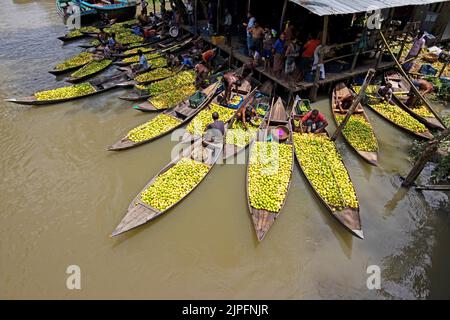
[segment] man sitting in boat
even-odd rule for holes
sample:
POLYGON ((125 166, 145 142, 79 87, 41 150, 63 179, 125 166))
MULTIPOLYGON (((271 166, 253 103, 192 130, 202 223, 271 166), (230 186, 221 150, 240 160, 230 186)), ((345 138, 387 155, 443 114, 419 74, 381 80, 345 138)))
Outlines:
POLYGON ((390 82, 385 85, 386 86, 381 86, 378 91, 378 93, 383 100, 387 103, 393 104, 392 99, 393 92, 392 88, 392 84, 390 82))
POLYGON ((247 106, 242 106, 237 113, 235 118, 237 122, 241 121, 245 130, 249 130, 248 129, 247 123, 249 123, 253 126, 257 127, 257 123, 256 125, 252 120, 257 116, 257 114, 256 110, 252 104, 247 104, 247 106))
POLYGON ((139 15, 138 14, 138 19, 139 23, 142 27, 148 24, 149 23, 149 19, 147 13, 147 9, 143 9, 139 15))
POLYGON ((206 141, 213 142, 219 142, 223 140, 223 137, 225 133, 225 126, 223 121, 219 120, 219 114, 215 111, 212 115, 213 122, 207 125, 205 129, 206 133, 205 131, 204 137, 206 141))
MULTIPOLYGON (((345 95, 343 96, 338 98, 337 105, 338 108, 340 113, 346 114, 348 110, 352 105, 355 99, 355 95, 351 92, 350 91, 345 95)), ((362 111, 359 105, 355 110, 354 113, 362 113, 363 111, 363 109, 362 111)))
POLYGON ((224 100, 225 98, 225 104, 227 104, 230 102, 231 94, 234 85, 236 90, 241 84, 241 77, 240 77, 233 72, 228 72, 226 73, 225 73, 222 79, 225 89, 225 95, 224 100))
POLYGON ((195 84, 196 88, 199 89, 204 87, 206 83, 206 79, 207 79, 209 74, 209 70, 204 64, 200 63, 194 67, 196 73, 195 84))
POLYGON ((426 80, 422 79, 416 79, 412 81, 413 85, 418 89, 423 96, 433 92, 434 91, 434 87, 433 84, 426 80))
POLYGON ((100 31, 98 35, 97 34, 97 38, 102 45, 106 45, 108 41, 108 35, 104 30, 103 28, 100 28, 100 31))
POLYGON ((133 71, 137 72, 141 72, 144 71, 148 69, 148 61, 146 57, 143 53, 142 50, 138 50, 139 64, 138 62, 136 69, 133 71))
POLYGON ((308 112, 302 119, 302 124, 304 128, 306 128, 305 132, 310 133, 320 133, 324 132, 324 130, 328 125, 328 123, 324 115, 317 110, 318 109, 312 109, 314 110, 308 112))

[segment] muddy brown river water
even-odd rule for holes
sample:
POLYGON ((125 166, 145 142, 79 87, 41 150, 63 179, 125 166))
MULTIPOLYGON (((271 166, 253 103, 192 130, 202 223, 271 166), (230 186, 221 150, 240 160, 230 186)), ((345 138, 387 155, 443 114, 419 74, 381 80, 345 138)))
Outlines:
MULTIPOLYGON (((3 0, 0 14, 0 298, 88 298, 146 298, 291 299, 312 298, 401 299, 450 298, 450 229, 448 193, 405 191, 399 189, 399 175, 407 173, 411 165, 406 156, 412 138, 388 124, 368 110, 380 143, 380 167, 373 167, 360 160, 340 138, 336 144, 348 168, 360 201, 365 240, 355 239, 332 218, 314 196, 297 166, 294 172, 292 186, 284 209, 263 242, 257 242, 247 208, 245 196, 245 165, 217 165, 201 185, 181 204, 160 218, 117 239, 111 239, 109 235, 122 218, 130 202, 151 177, 169 162, 171 149, 175 144, 169 136, 132 150, 118 153, 107 152, 106 148, 131 128, 155 116, 128 109, 131 104, 116 98, 124 91, 113 91, 102 95, 63 104, 38 108, 15 105, 3 101, 5 97, 26 95, 62 84, 61 80, 48 73, 55 63, 78 52, 77 43, 65 45, 55 38, 66 31, 56 13, 53 0, 39 1, 19 1, 3 0), (67 290, 66 267, 77 264, 81 270, 81 290, 67 290), (381 271, 381 290, 369 290, 366 285, 367 266, 378 265, 381 271)), ((328 101, 325 97, 314 104, 329 117, 328 101)))

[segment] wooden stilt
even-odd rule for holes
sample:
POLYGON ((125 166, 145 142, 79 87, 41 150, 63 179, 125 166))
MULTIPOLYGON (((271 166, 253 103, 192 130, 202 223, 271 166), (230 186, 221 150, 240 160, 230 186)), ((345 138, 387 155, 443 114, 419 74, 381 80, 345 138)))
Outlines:
POLYGON ((450 128, 447 128, 439 134, 438 137, 429 142, 427 146, 423 151, 421 155, 405 179, 402 184, 403 187, 410 187, 414 182, 420 174, 426 164, 436 151, 437 151, 439 144, 442 140, 450 135, 450 128))

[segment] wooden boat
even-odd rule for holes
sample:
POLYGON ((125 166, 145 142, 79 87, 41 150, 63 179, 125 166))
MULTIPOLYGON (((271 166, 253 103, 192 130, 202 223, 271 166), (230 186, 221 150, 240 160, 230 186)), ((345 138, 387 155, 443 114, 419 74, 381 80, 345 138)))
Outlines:
POLYGON ((107 149, 110 151, 118 151, 127 149, 138 146, 143 144, 148 143, 161 137, 190 122, 191 119, 209 104, 209 102, 215 94, 220 84, 216 82, 205 89, 202 92, 204 95, 202 102, 195 108, 190 107, 190 103, 189 99, 187 99, 176 106, 163 112, 162 113, 177 119, 180 120, 180 124, 154 137, 147 140, 136 142, 129 139, 127 135, 114 144, 107 149))
MULTIPOLYGON (((416 119, 424 124, 429 127, 441 130, 445 130, 445 127, 437 117, 433 116, 425 117, 420 115, 415 112, 414 108, 410 108, 406 106, 406 102, 408 98, 406 95, 401 96, 397 93, 407 93, 411 91, 411 87, 408 81, 402 77, 401 73, 394 71, 384 73, 386 83, 391 83, 394 94, 393 96, 393 100, 396 104, 398 106, 407 112, 416 119)), ((432 114, 432 111, 424 103, 424 107, 432 114)))
MULTIPOLYGON (((134 63, 138 63, 136 62, 128 62, 122 60, 120 61, 113 62, 115 63, 113 64, 121 67, 125 66, 128 66, 134 63)), ((161 54, 159 54, 159 55, 153 58, 149 59, 147 59, 149 64, 151 64, 151 60, 156 59, 163 57, 165 57, 161 54)), ((153 51, 155 52, 149 52, 144 54, 144 55, 160 53, 157 51, 153 51)))
POLYGON ((135 198, 131 203, 125 216, 116 228, 111 235, 113 237, 142 225, 150 221, 167 212, 182 201, 191 194, 194 189, 200 184, 211 171, 214 165, 221 156, 222 143, 215 144, 207 142, 202 139, 199 139, 186 147, 181 151, 179 156, 174 159, 167 165, 153 178, 149 182, 135 198), (183 157, 195 159, 194 155, 197 151, 204 152, 206 157, 202 159, 202 163, 208 166, 208 170, 201 179, 191 190, 175 203, 164 210, 159 210, 148 205, 141 200, 141 194, 156 181, 156 179, 176 165, 183 157))
MULTIPOLYGON (((336 85, 332 93, 331 98, 330 105, 331 109, 331 113, 336 124, 336 126, 340 126, 337 120, 338 115, 344 116, 344 114, 340 114, 337 104, 340 98, 345 96, 351 93, 350 89, 346 87, 346 85, 341 82, 336 85)), ((371 152, 360 150, 358 150, 357 146, 352 145, 346 135, 342 131, 342 136, 351 148, 361 157, 370 164, 374 165, 378 165, 378 151, 371 152)), ((361 104, 359 104, 356 110, 363 112, 357 114, 362 116, 373 131, 373 128, 361 104)), ((378 141, 377 144, 378 147, 378 141)))
POLYGON ((92 61, 89 61, 83 64, 68 68, 61 70, 56 70, 56 69, 48 71, 50 73, 54 75, 60 75, 68 73, 76 70, 79 69, 87 64, 92 61))
POLYGON ((38 106, 43 105, 53 104, 65 102, 77 99, 83 98, 97 94, 116 88, 121 87, 128 87, 133 85, 133 82, 128 80, 128 78, 125 74, 121 73, 121 74, 109 76, 102 77, 89 81, 96 91, 85 95, 67 98, 47 100, 37 100, 35 96, 31 96, 19 98, 6 99, 6 101, 18 104, 27 105, 34 105, 38 106))
POLYGON ((86 1, 81 1, 81 8, 89 9, 93 9, 99 14, 107 14, 109 19, 115 19, 118 21, 124 21, 132 19, 136 16, 136 6, 137 6, 136 2, 130 2, 126 0, 115 0, 113 4, 100 3, 92 4, 86 1))
MULTIPOLYGON (((262 120, 269 115, 270 105, 270 97, 272 94, 273 87, 273 83, 271 80, 267 80, 256 92, 255 96, 247 103, 256 106, 259 104, 265 104, 269 105, 269 108, 264 116, 258 114, 257 117, 262 120)), ((224 143, 223 155, 223 159, 227 159, 233 157, 239 153, 247 148, 256 138, 256 133, 255 137, 248 142, 245 146, 238 146, 234 144, 224 143)), ((228 134, 229 130, 232 129, 233 124, 238 113, 242 108, 238 108, 236 112, 232 119, 228 123, 226 129, 228 134)), ((264 124, 264 121, 262 121, 258 128, 260 130, 264 124)))
MULTIPOLYGON (((72 73, 71 76, 71 77, 65 80, 68 82, 73 83, 77 83, 83 81, 92 77, 104 71, 110 67, 112 63, 112 62, 105 66, 101 69, 86 75, 79 77, 74 77, 72 73)), ((87 67, 88 67, 90 63, 89 63, 82 68, 87 67)))
MULTIPOLYGON (((249 179, 250 159, 247 164, 246 177, 246 194, 248 207, 251 215, 254 227, 258 240, 262 241, 280 213, 285 204, 292 180, 292 176, 294 160, 294 152, 292 149, 292 158, 290 172, 290 176, 283 202, 279 210, 275 212, 262 209, 253 208, 250 202, 249 185, 249 179)), ((275 103, 270 108, 269 116, 264 119, 263 129, 259 132, 256 140, 250 145, 250 155, 256 141, 267 141, 268 136, 278 137, 277 130, 276 128, 281 125, 286 127, 289 131, 287 139, 283 141, 276 138, 273 140, 281 144, 286 144, 292 146, 292 127, 281 98, 278 98, 275 103)))
MULTIPOLYGON (((251 101, 252 97, 256 94, 256 88, 252 90, 252 81, 257 82, 250 75, 241 82, 241 86, 238 87, 236 91, 234 88, 231 95, 241 95, 243 99, 242 106, 244 106, 251 101)), ((181 140, 183 144, 187 142, 196 140, 201 137, 196 135, 189 133, 191 132, 186 131, 181 140)), ((225 96, 225 91, 223 91, 215 97, 211 102, 212 103, 218 104, 223 106, 222 102, 225 96)), ((242 72, 242 68, 240 68, 235 71, 237 73, 242 72)), ((230 119, 224 123, 226 126, 231 119, 230 119)))
MULTIPOLYGON (((416 137, 424 139, 432 139, 433 137, 429 130, 427 130, 423 132, 416 132, 409 129, 398 123, 393 121, 390 119, 386 117, 381 113, 377 111, 374 107, 371 106, 371 102, 370 101, 365 104, 369 107, 369 108, 381 117, 393 125, 406 132, 416 137)), ((365 94, 372 99, 376 99, 380 100, 380 98, 377 94, 377 96, 372 96, 368 94, 365 94)))
MULTIPOLYGON (((353 208, 349 207, 342 209, 337 208, 330 206, 320 194, 314 187, 312 183, 307 176, 304 170, 301 162, 298 157, 299 152, 303 152, 301 150, 297 150, 294 143, 294 149, 296 156, 295 156, 297 163, 299 166, 310 187, 311 187, 315 194, 325 207, 332 216, 348 230, 354 235, 360 239, 364 239, 364 235, 361 225, 360 213, 359 215, 360 208, 353 208)), ((294 108, 292 112, 293 117, 297 116, 298 114, 294 108)), ((328 134, 325 130, 325 133, 320 133, 328 136, 328 134)), ((348 171, 343 162, 342 162, 347 171, 348 171)), ((299 134, 298 132, 293 134, 299 134)))

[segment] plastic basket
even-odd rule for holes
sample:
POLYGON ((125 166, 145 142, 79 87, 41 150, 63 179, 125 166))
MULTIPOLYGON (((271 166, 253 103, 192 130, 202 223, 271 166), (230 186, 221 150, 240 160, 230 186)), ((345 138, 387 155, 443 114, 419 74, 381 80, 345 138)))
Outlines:
POLYGON ((419 73, 427 75, 435 75, 438 71, 438 70, 434 68, 429 64, 423 64, 419 70, 419 73))
POLYGON ((189 98, 189 106, 192 108, 196 108, 202 103, 206 96, 207 95, 202 92, 198 91, 189 98))

